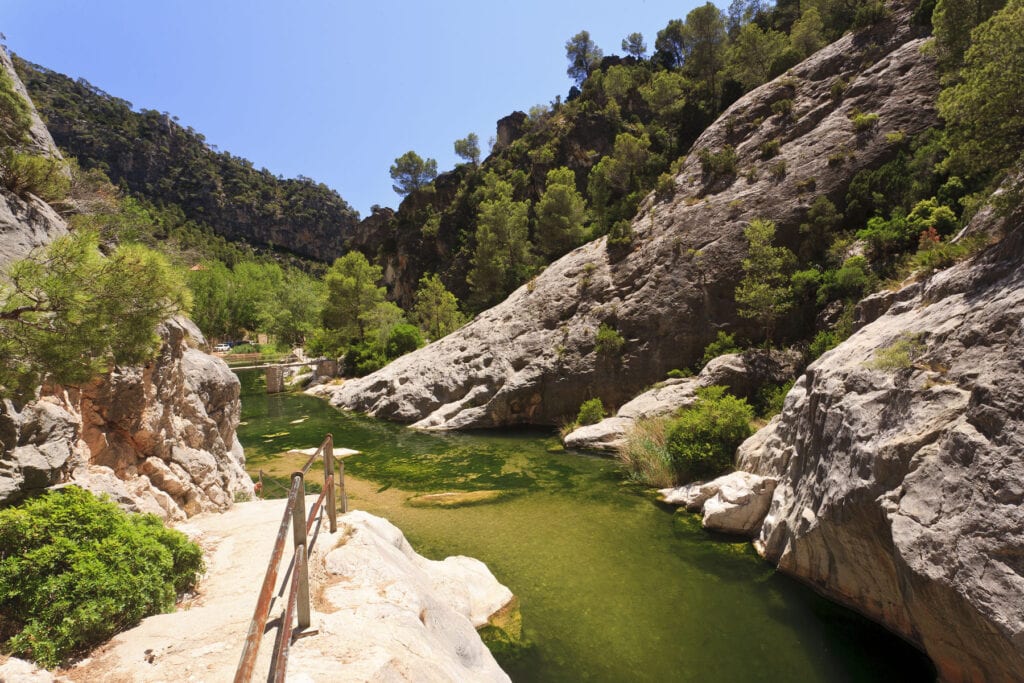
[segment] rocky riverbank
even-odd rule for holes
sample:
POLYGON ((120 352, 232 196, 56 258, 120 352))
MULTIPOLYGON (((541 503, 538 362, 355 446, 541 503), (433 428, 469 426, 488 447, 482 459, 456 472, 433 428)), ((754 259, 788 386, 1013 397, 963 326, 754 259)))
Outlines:
POLYGON ((936 664, 943 681, 1019 680, 1024 669, 1024 426, 1024 222, 1021 211, 1006 220, 984 211, 967 230, 1004 237, 980 256, 862 305, 861 330, 810 366, 787 397, 783 413, 739 448, 737 472, 711 483, 663 493, 668 501, 702 511, 706 527, 754 536, 758 551, 782 570, 806 582, 830 598, 857 609, 922 647, 936 664))
MULTIPOLYGON (((514 597, 479 560, 460 556, 434 562, 417 555, 398 529, 383 519, 358 510, 339 517, 339 532, 332 534, 322 527, 310 560, 314 631, 294 641, 288 667, 289 680, 325 681, 330 680, 367 681, 396 680, 509 681, 475 631, 515 608, 514 597)), ((147 618, 138 626, 115 637, 77 666, 50 675, 13 660, 0 666, 0 680, 18 683, 53 681, 95 681, 128 682, 182 680, 224 681, 233 678, 285 501, 281 500, 244 503, 223 514, 201 514, 182 527, 205 548, 208 570, 195 596, 177 612, 147 618)), ((272 628, 261 645, 256 680, 265 680, 276 630, 272 628)), ((271 617, 281 611, 279 600, 271 617)))

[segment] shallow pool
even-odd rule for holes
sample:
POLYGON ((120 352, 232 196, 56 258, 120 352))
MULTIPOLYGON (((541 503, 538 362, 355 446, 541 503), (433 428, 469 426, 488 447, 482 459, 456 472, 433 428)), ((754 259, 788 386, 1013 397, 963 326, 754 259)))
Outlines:
POLYGON ((266 494, 278 492, 298 460, 280 454, 289 449, 316 446, 329 431, 338 445, 363 452, 346 460, 350 505, 387 517, 400 527, 420 554, 436 558, 459 553, 479 558, 520 597, 526 645, 497 655, 515 681, 931 681, 935 676, 925 656, 885 630, 820 597, 759 559, 747 543, 703 532, 697 518, 656 503, 648 491, 625 482, 613 460, 555 451, 558 442, 552 433, 529 431, 439 435, 416 432, 388 423, 341 414, 318 399, 296 394, 265 395, 259 373, 243 373, 243 424, 238 431, 253 475, 263 469, 266 494), (422 492, 500 490, 504 497, 486 503, 455 508, 413 507, 406 501, 422 492))

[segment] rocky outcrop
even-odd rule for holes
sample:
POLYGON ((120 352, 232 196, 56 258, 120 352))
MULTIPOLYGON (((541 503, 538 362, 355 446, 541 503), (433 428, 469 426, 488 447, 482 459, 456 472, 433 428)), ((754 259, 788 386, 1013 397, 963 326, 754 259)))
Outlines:
POLYGON ((700 482, 676 488, 663 489, 659 491, 664 502, 683 506, 690 512, 702 511, 703 515, 702 525, 710 530, 752 537, 757 534, 768 511, 777 482, 774 478, 764 477, 741 471, 736 471, 708 482, 700 482))
MULTIPOLYGON (((23 199, 0 187, 0 272, 12 262, 25 257, 34 249, 44 246, 58 237, 68 234, 67 224, 48 204, 36 198, 23 199)), ((5 50, 0 47, 0 66, 12 79, 15 91, 29 103, 31 125, 29 133, 31 140, 28 146, 35 153, 60 158, 60 154, 34 107, 5 50)))
POLYGON ((427 428, 458 429, 529 423, 553 424, 575 415, 583 399, 600 396, 606 406, 618 407, 673 368, 691 366, 720 329, 728 328, 754 340, 763 332, 737 318, 733 294, 746 248, 742 230, 752 218, 776 220, 779 238, 793 246, 810 203, 819 195, 840 199, 856 171, 879 165, 896 152, 884 133, 898 131, 910 136, 935 123, 934 102, 938 87, 931 58, 920 50, 923 40, 914 39, 906 11, 902 10, 868 31, 845 36, 777 79, 743 96, 699 137, 676 179, 672 199, 647 198, 632 224, 634 237, 630 248, 609 250, 604 238, 584 245, 554 263, 501 304, 483 313, 460 331, 396 361, 380 371, 337 388, 331 400, 333 405, 427 428), (737 173, 716 179, 703 174, 698 152, 722 150, 727 144, 736 147, 737 173), (624 341, 619 351, 600 352, 595 337, 601 323, 615 328, 624 341), (850 117, 855 110, 878 114, 878 124, 871 131, 856 132, 850 117), (778 157, 763 161, 760 146, 777 138, 780 144, 778 157), (829 91, 839 77, 851 82, 838 102, 829 91), (774 113, 771 105, 786 98, 793 103, 790 114, 774 113), (830 166, 829 156, 844 161, 830 166))
MULTIPOLYGON (((312 628, 293 641, 288 660, 288 681, 509 681, 475 631, 516 605, 513 594, 495 578, 482 562, 463 556, 433 562, 417 554, 398 529, 383 519, 356 510, 340 517, 336 534, 321 527, 309 561, 312 602, 312 628)), ((135 628, 120 634, 81 663, 63 672, 71 681, 160 681, 179 680, 230 681, 234 675, 283 508, 284 500, 245 503, 224 514, 198 516, 185 527, 206 550, 207 573, 190 608, 146 619, 135 628)), ((278 600, 272 607, 270 627, 262 642, 253 680, 266 680, 282 605, 278 600)))
POLYGON ((1024 665, 1024 324, 1024 220, 1017 216, 1007 237, 979 257, 896 292, 887 311, 874 311, 861 329, 809 367, 787 398, 782 415, 740 447, 737 467, 779 481, 756 545, 764 556, 826 595, 851 606, 921 646, 934 661, 942 678, 949 681, 1020 680, 1024 665))
POLYGON ((181 519, 206 510, 223 510, 231 506, 235 496, 248 497, 253 493, 252 481, 244 471, 244 455, 235 433, 240 413, 239 382, 224 362, 193 347, 205 343, 199 330, 186 319, 172 319, 161 326, 162 347, 156 359, 144 367, 119 368, 92 384, 79 388, 48 387, 41 398, 18 410, 8 401, 0 411, 0 440, 4 445, 0 464, 0 503, 13 502, 29 492, 69 482, 108 496, 128 508, 153 513, 169 519, 181 519))
POLYGON ((794 351, 770 351, 755 349, 741 353, 722 355, 710 361, 696 377, 669 379, 644 392, 623 405, 614 416, 594 424, 580 427, 563 437, 565 447, 584 450, 613 452, 621 446, 636 420, 669 415, 696 402, 698 389, 718 385, 727 387, 731 394, 746 399, 754 398, 760 388, 770 384, 782 384, 795 378, 804 361, 802 354, 794 351))

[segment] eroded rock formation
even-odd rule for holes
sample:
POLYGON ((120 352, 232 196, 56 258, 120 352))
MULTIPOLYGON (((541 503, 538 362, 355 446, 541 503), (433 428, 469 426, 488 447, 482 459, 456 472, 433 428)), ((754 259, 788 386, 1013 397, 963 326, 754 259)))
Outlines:
POLYGON ((527 423, 552 424, 575 415, 582 400, 597 395, 608 407, 618 407, 673 368, 691 366, 719 329, 729 328, 755 340, 760 333, 737 318, 733 294, 746 248, 742 231, 752 218, 776 220, 780 238, 792 246, 810 203, 818 196, 841 197, 856 171, 886 162, 895 150, 884 134, 895 130, 911 136, 935 123, 934 102, 938 85, 931 58, 920 51, 923 40, 915 39, 905 10, 870 30, 842 38, 774 81, 743 96, 700 136, 676 179, 673 199, 647 198, 632 224, 635 239, 626 253, 609 249, 604 238, 584 245, 554 263, 531 282, 457 332, 396 361, 380 371, 332 390, 331 404, 426 428, 459 429, 527 423), (719 151, 729 144, 736 148, 737 173, 715 179, 702 173, 699 150, 719 151), (600 353, 594 341, 601 323, 614 327, 625 341, 620 351, 600 353), (856 131, 850 117, 854 111, 876 113, 879 121, 870 131, 856 131), (764 161, 760 145, 779 139, 778 157, 764 161), (784 99, 792 100, 791 114, 774 114, 772 104, 784 99), (851 83, 838 101, 830 90, 840 77, 851 83), (829 164, 829 157, 842 158, 842 164, 829 164))
POLYGON ((108 496, 126 507, 178 520, 202 511, 228 509, 236 496, 249 497, 253 492, 252 481, 244 471, 244 454, 235 434, 240 415, 239 382, 224 362, 195 348, 205 343, 200 332, 189 320, 175 319, 162 324, 160 332, 164 342, 157 358, 146 366, 117 369, 89 386, 71 389, 48 387, 41 398, 18 410, 8 401, 0 410, 0 503, 14 501, 28 493, 55 485, 72 483, 108 496))
POLYGON ((1024 323, 1024 219, 1010 219, 1008 236, 979 257, 896 292, 889 309, 809 367, 787 398, 783 414, 741 446, 737 467, 779 481, 756 545, 767 558, 830 597, 871 616, 925 649, 945 681, 1020 680, 1024 667, 1024 323))

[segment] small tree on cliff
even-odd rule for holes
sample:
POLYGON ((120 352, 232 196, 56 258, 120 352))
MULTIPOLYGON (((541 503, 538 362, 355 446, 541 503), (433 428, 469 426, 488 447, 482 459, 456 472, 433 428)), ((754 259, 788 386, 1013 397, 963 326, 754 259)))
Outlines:
POLYGON ((390 168, 390 177, 396 182, 393 186, 394 191, 403 196, 422 188, 431 182, 437 175, 437 162, 433 159, 424 159, 411 150, 395 160, 394 164, 390 168))
POLYGON ((456 155, 475 166, 479 164, 481 152, 480 153, 479 138, 476 133, 471 132, 465 138, 454 141, 454 149, 456 155))
POLYGON ((570 63, 566 73, 580 86, 600 63, 603 57, 603 52, 590 37, 589 32, 585 30, 579 32, 567 41, 565 45, 567 58, 570 63))
POLYGON ((793 304, 793 294, 788 278, 795 265, 795 256, 788 248, 772 246, 776 230, 775 222, 755 218, 743 232, 749 244, 748 257, 742 261, 744 276, 735 290, 735 298, 740 316, 755 320, 763 326, 766 339, 772 340, 777 321, 790 310, 793 304))

